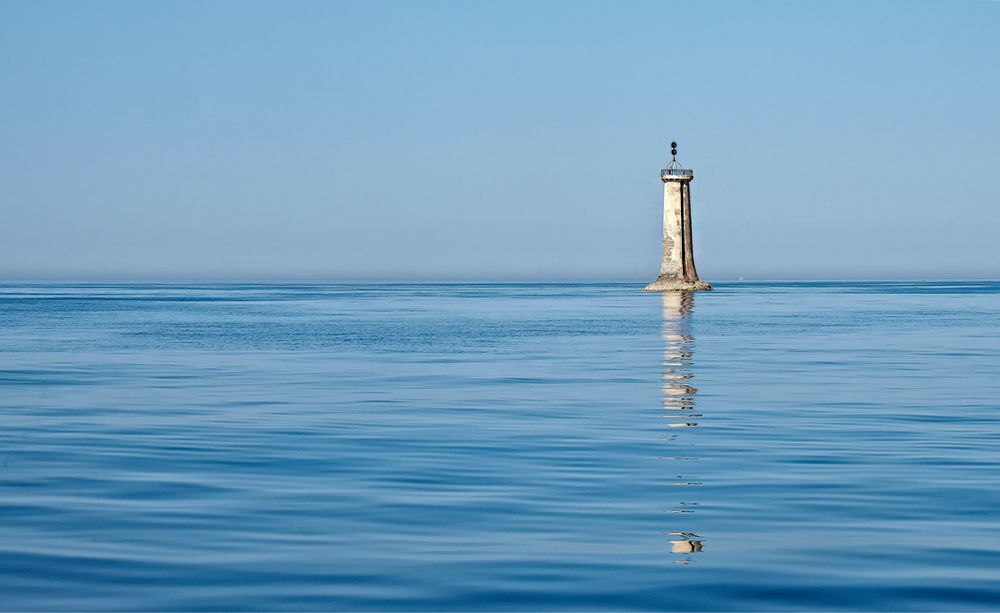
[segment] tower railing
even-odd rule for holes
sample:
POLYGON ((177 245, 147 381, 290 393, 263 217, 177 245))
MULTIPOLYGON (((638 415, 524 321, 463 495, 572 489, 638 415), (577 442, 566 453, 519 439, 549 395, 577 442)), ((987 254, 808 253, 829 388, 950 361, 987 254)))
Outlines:
POLYGON ((661 178, 672 176, 693 176, 693 170, 689 169, 678 168, 665 168, 661 170, 661 178))

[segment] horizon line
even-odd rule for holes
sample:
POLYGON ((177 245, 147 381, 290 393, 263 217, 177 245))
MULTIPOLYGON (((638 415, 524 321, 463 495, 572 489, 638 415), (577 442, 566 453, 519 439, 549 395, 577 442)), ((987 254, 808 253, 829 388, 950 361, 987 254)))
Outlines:
MULTIPOLYGON (((390 285, 567 285, 594 284, 623 285, 646 285, 648 280, 602 278, 590 279, 571 278, 563 279, 480 279, 466 278, 450 279, 446 278, 392 279, 343 279, 312 277, 297 278, 293 277, 149 277, 63 278, 54 277, 50 278, 0 278, 0 285, 33 284, 75 284, 88 285, 111 284, 156 284, 169 285, 192 284, 267 284, 390 285)), ((892 283, 909 282, 932 283, 967 282, 1000 282, 1000 277, 975 277, 971 276, 951 277, 888 277, 770 277, 748 278, 722 277, 706 280, 713 284, 798 283, 892 283)))

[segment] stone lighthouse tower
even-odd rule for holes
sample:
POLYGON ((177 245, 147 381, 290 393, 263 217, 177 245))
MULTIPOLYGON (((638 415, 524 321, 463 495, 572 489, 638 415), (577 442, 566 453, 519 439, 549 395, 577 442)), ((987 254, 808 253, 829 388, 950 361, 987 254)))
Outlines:
POLYGON ((698 278, 694 261, 690 196, 690 183, 693 179, 693 170, 682 168, 676 159, 677 143, 671 142, 672 161, 661 172, 661 179, 664 185, 662 259, 658 278, 643 289, 647 291, 680 291, 711 290, 711 286, 698 278))

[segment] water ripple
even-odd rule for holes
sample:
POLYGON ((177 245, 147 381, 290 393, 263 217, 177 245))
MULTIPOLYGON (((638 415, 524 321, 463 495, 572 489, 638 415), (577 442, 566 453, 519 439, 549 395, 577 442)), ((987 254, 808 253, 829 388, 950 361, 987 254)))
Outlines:
POLYGON ((0 285, 0 608, 15 610, 542 610, 993 610, 1000 601, 1000 470, 1000 283, 844 283, 719 284, 713 293, 648 295, 633 285, 41 284, 0 285))

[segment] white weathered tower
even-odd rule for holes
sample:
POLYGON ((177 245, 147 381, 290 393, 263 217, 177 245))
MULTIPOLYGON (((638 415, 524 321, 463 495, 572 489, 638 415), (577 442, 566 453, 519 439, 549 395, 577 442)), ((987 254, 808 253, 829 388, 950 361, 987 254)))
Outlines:
POLYGON ((693 170, 682 168, 676 159, 677 143, 671 142, 672 161, 661 172, 661 179, 664 184, 662 256, 658 279, 644 287, 644 291, 681 291, 712 290, 710 285, 698 279, 694 261, 690 196, 690 183, 693 179, 693 170))

